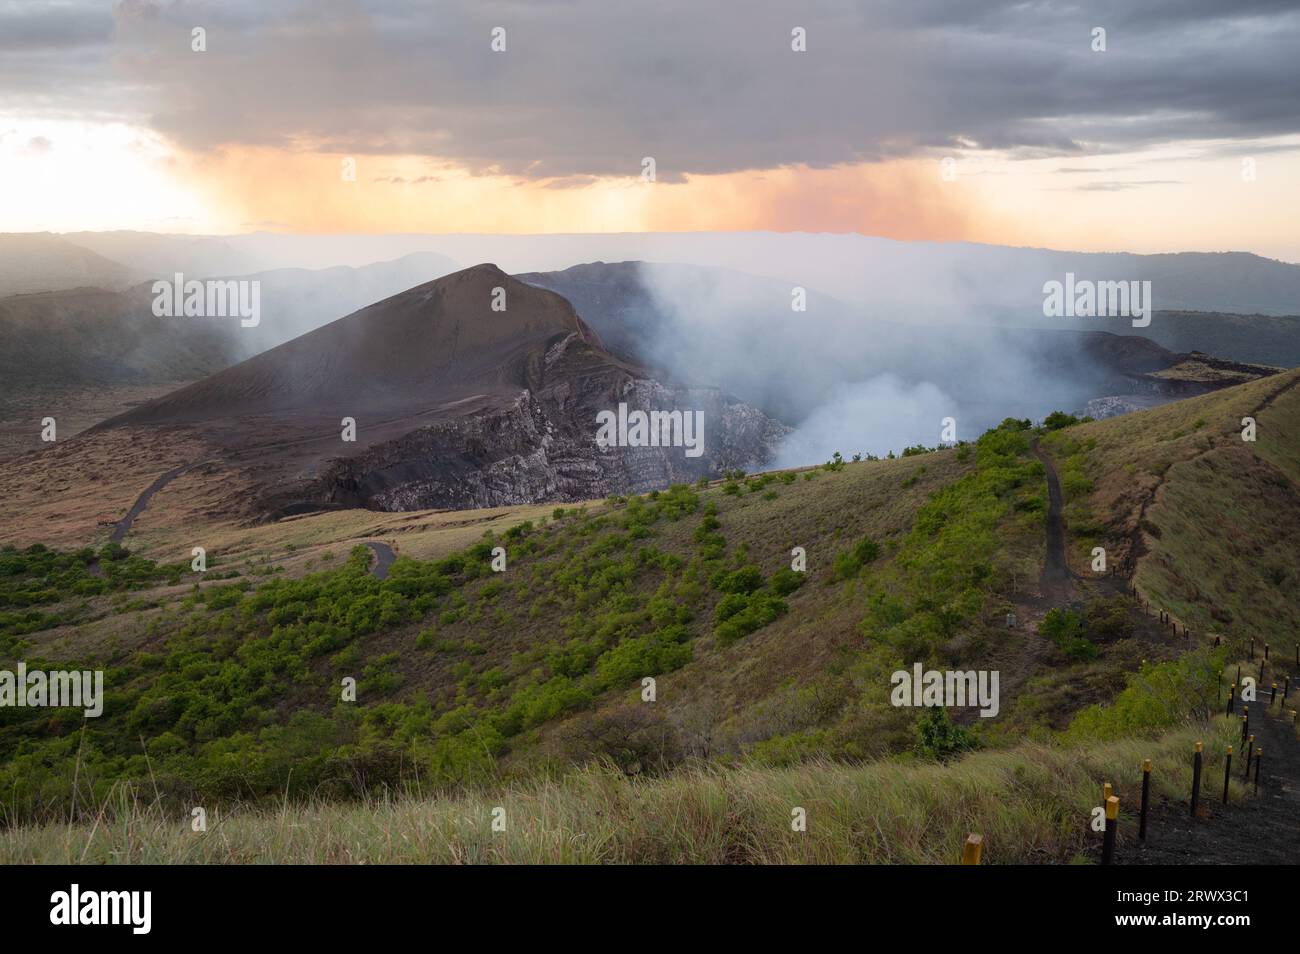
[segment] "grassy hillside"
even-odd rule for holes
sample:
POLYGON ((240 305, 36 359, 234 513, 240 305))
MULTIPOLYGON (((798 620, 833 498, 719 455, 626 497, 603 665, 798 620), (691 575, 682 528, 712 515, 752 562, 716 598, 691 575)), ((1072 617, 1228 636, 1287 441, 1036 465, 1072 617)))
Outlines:
MULTIPOLYGON (((897 864, 956 863, 967 832, 984 834, 986 863, 1085 862, 1096 853, 1096 840, 1083 824, 1107 780, 1121 799, 1121 845, 1133 835, 1143 759, 1154 759, 1152 795, 1156 801, 1184 798, 1192 775, 1187 754, 1202 739, 1211 776, 1221 768, 1225 747, 1235 740, 1235 726, 1218 718, 1208 729, 1181 729, 1152 741, 1131 739, 1084 748, 1026 744, 1004 752, 977 753, 955 764, 910 766, 888 761, 859 765, 815 763, 784 769, 694 767, 664 778, 632 779, 610 768, 587 768, 563 778, 441 798, 381 798, 354 805, 319 801, 278 811, 212 811, 204 834, 194 833, 191 823, 159 810, 146 792, 139 803, 116 791, 98 817, 82 822, 0 831, 0 864, 35 863, 443 863, 602 863, 651 864, 798 863, 897 864), (794 809, 806 811, 807 831, 791 830, 794 809), (505 828, 494 832, 494 816, 505 828)), ((1243 783, 1233 778, 1233 800, 1245 795, 1243 783)))
MULTIPOLYGON (((0 666, 105 668, 109 694, 103 718, 85 721, 73 710, 0 708, 0 787, 6 824, 114 816, 157 833, 157 851, 172 852, 175 820, 199 803, 224 816, 287 798, 330 826, 413 824, 452 853, 510 859, 541 857, 551 811, 612 812, 615 779, 653 808, 637 828, 616 824, 593 846, 590 827, 569 829, 576 857, 626 861, 638 852, 682 858, 938 860, 970 814, 945 817, 937 836, 857 837, 841 856, 830 841, 761 841, 720 823, 732 798, 765 819, 803 784, 824 785, 839 824, 872 826, 846 807, 875 784, 906 791, 923 806, 971 784, 982 814, 991 772, 1044 773, 1044 789, 1010 812, 1062 861, 1079 847, 1062 814, 1080 780, 1062 768, 1155 745, 1185 746, 1182 728, 1212 713, 1221 665, 1250 633, 1281 642, 1300 619, 1293 573, 1300 371, 1142 413, 1083 425, 1061 416, 1039 430, 1014 420, 961 447, 759 476, 511 517, 459 515, 455 533, 487 531, 453 552, 438 550, 422 515, 363 515, 380 527, 421 527, 383 581, 370 574, 368 551, 332 545, 358 532, 355 513, 230 534, 204 574, 116 551, 0 550, 0 666), (1003 708, 995 719, 890 706, 890 672, 917 662, 933 668, 998 669, 1003 708), (1061 480, 1072 579, 1065 589, 1043 583, 1048 476, 1035 450, 1046 450, 1061 480), (1086 561, 1097 544, 1118 564, 1134 556, 1139 595, 1193 626, 1198 640, 1175 639, 1139 614, 1120 580, 1091 574, 1086 561), (529 822, 503 849, 447 828, 506 795, 529 822), (691 798, 711 807, 698 829, 660 830, 691 798), (1260 439, 1242 445, 1240 417, 1254 413, 1260 439), (1216 627, 1233 645, 1215 654, 1205 649, 1216 627), (296 539, 311 553, 263 552, 296 539), (330 518, 347 522, 334 537, 322 530, 330 518), (334 801, 371 802, 363 815, 334 801), (492 568, 496 547, 505 549, 505 571, 492 568), (806 571, 792 569, 796 547, 806 555, 806 571), (356 700, 342 698, 346 679, 356 680, 356 700)), ((243 833, 225 849, 242 858, 270 834, 270 818, 230 823, 243 833)), ((0 850, 40 856, 46 835, 22 829, 0 850)), ((891 801, 882 810, 911 825, 918 812, 891 801)), ((92 855, 113 840, 78 829, 92 855)))
POLYGON ((1300 587, 1296 575, 1300 557, 1300 393, 1300 373, 1296 371, 1116 419, 1076 426, 1053 435, 1047 443, 1066 468, 1063 479, 1072 536, 1071 559, 1085 574, 1092 546, 1105 545, 1112 560, 1137 559, 1135 582, 1142 597, 1201 634, 1217 633, 1242 645, 1251 635, 1293 653, 1300 626, 1300 587), (1256 441, 1242 440, 1244 417, 1257 420, 1256 441))

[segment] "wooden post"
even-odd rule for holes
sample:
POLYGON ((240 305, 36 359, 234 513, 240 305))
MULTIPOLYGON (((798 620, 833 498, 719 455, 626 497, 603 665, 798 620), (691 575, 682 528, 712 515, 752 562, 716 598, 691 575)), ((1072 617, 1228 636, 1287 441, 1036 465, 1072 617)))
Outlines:
POLYGON ((969 833, 964 843, 963 850, 962 865, 979 865, 982 847, 982 835, 975 833, 969 833))
POLYGON ((1146 836, 1149 801, 1150 780, 1152 768, 1152 762, 1149 758, 1142 762, 1143 778, 1138 838, 1145 842, 1146 836))
POLYGON ((1103 803, 1105 803, 1113 794, 1112 784, 1106 781, 1103 785, 1103 803))
POLYGON ((1251 734, 1248 741, 1248 746, 1246 756, 1245 768, 1243 778, 1248 782, 1251 768, 1251 762, 1254 749, 1255 736, 1251 734))
POLYGON ((1264 659, 1267 660, 1269 659, 1270 649, 1270 645, 1266 642, 1264 646, 1264 659))
POLYGON ((1254 651, 1255 641, 1254 637, 1251 637, 1249 646, 1250 658, 1253 662, 1254 658, 1254 651))
POLYGON ((1105 809, 1106 825, 1104 832, 1102 856, 1102 865, 1108 865, 1112 863, 1117 829, 1119 799, 1113 795, 1107 798, 1105 809))
POLYGON ((1270 709, 1276 700, 1278 687, 1276 682, 1272 682, 1271 687, 1270 704, 1270 709))
POLYGON ((1258 796, 1260 776, 1260 771, 1262 760, 1262 756, 1263 750, 1261 746, 1256 755, 1255 760, 1254 793, 1258 796))
POLYGON ((1241 741, 1244 746, 1247 739, 1249 723, 1249 706, 1243 706, 1242 725, 1242 736, 1241 741))
POLYGON ((1223 793, 1223 803, 1227 805, 1229 798, 1229 784, 1233 749, 1232 745, 1228 745, 1226 754, 1224 778, 1223 793))
POLYGON ((1230 688, 1230 694, 1227 704, 1226 715, 1231 715, 1234 713, 1235 703, 1235 692, 1237 684, 1233 683, 1230 688))
POLYGON ((1195 745, 1193 773, 1190 813, 1192 817, 1196 817, 1199 800, 1203 759, 1203 743, 1199 740, 1195 745))

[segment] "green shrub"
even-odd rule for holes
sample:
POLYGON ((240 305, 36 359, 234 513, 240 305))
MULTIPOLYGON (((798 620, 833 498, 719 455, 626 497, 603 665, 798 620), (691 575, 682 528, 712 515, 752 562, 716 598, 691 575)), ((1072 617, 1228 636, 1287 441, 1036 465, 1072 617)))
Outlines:
POLYGON ((942 761, 975 748, 978 744, 973 734, 968 730, 951 722, 946 709, 939 707, 927 709, 914 725, 917 751, 924 756, 942 761))
POLYGON ((793 592, 806 582, 806 573, 795 571, 789 568, 782 568, 774 573, 769 581, 769 588, 779 596, 786 596, 793 592))
POLYGON ((1052 608, 1047 613, 1038 628, 1039 633, 1047 637, 1063 652, 1070 658, 1084 660, 1096 658, 1099 652, 1097 648, 1087 637, 1083 619, 1075 611, 1052 608))
POLYGON ((744 601, 744 606, 737 608, 733 607, 724 620, 715 627, 714 636, 718 647, 723 648, 769 624, 789 610, 787 604, 777 596, 760 592, 747 595, 731 594, 723 602, 733 596, 744 601))
POLYGON ((879 554, 879 545, 868 536, 862 539, 850 550, 837 555, 833 562, 833 577, 837 580, 845 580, 856 576, 864 566, 876 560, 879 554))

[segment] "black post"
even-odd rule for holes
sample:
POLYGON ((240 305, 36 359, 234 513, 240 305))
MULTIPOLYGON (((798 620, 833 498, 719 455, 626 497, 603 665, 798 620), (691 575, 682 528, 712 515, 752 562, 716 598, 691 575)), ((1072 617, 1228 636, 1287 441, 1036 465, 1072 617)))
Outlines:
POLYGON ((1149 800, 1150 780, 1152 766, 1152 760, 1148 759, 1143 761, 1143 778, 1138 838, 1145 842, 1146 836, 1149 800))
POLYGON ((1276 700, 1277 690, 1277 683, 1273 682, 1271 685, 1271 692, 1269 704, 1271 708, 1276 700))
POLYGON ((1248 734, 1249 718, 1249 706, 1243 706, 1242 725, 1242 736, 1241 741, 1243 745, 1246 743, 1248 734))
POLYGON ((1233 749, 1230 744, 1227 748, 1225 767, 1223 791, 1223 803, 1227 805, 1229 798, 1229 784, 1233 749))
POLYGON ((1264 646, 1264 659, 1267 660, 1269 659, 1270 645, 1266 642, 1264 646))
POLYGON ((1251 762, 1254 749, 1254 736, 1252 733, 1249 737, 1244 774, 1243 777, 1246 781, 1249 781, 1251 766, 1251 762))
POLYGON ((1250 658, 1252 661, 1254 658, 1254 651, 1255 641, 1254 637, 1251 637, 1249 646, 1250 658))
POLYGON ((1190 813, 1193 819, 1197 814, 1200 792, 1203 757, 1202 753, 1203 743, 1198 741, 1195 747, 1190 813))
POLYGON ((1119 799, 1111 795, 1106 801, 1105 813, 1106 819, 1106 825, 1103 838, 1102 865, 1111 865, 1113 858, 1117 827, 1119 799))
POLYGON ((1254 793, 1258 796, 1260 776, 1260 770, 1262 759, 1262 746, 1256 755, 1255 760, 1254 793))
POLYGON ((1226 715, 1233 715, 1235 704, 1235 697, 1236 683, 1233 683, 1230 689, 1230 695, 1227 704, 1226 715))

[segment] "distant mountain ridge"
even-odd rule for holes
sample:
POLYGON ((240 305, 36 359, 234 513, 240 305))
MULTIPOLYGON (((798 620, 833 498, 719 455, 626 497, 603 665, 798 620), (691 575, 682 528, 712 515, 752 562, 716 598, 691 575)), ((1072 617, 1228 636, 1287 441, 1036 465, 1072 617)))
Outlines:
MULTIPOLYGON (((69 388, 190 381, 213 374, 237 362, 314 329, 363 306, 454 270, 454 262, 434 253, 419 253, 357 269, 340 267, 318 271, 286 269, 240 276, 189 274, 185 278, 233 278, 260 282, 261 322, 256 328, 243 328, 238 321, 209 318, 167 318, 153 315, 153 278, 118 291, 81 288, 0 298, 0 397, 15 388, 33 384, 69 388)), ((171 282, 174 275, 163 273, 154 277, 171 282)))
POLYGON ((48 233, 0 233, 0 296, 87 287, 120 290, 130 284, 132 277, 130 269, 120 263, 106 258, 63 237, 48 233))

